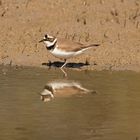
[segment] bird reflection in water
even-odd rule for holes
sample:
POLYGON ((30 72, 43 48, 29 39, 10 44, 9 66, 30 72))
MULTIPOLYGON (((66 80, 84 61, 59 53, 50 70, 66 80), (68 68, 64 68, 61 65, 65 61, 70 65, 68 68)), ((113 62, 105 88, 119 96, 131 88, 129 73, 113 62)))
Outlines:
POLYGON ((75 95, 82 95, 93 92, 94 91, 89 90, 85 88, 79 83, 74 81, 68 80, 56 80, 49 82, 44 86, 44 90, 40 93, 41 97, 41 100, 45 102, 50 101, 56 97, 69 97, 75 95))

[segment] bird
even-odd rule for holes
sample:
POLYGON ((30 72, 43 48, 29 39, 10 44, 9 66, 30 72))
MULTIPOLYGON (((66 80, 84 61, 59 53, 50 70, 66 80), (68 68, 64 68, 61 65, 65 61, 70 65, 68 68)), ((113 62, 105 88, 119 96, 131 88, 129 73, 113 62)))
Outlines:
POLYGON ((67 61, 68 59, 81 54, 87 50, 91 48, 99 46, 101 44, 95 44, 85 45, 81 43, 72 41, 62 38, 58 38, 54 36, 51 36, 47 34, 46 33, 42 40, 38 41, 40 42, 44 42, 45 45, 47 50, 54 56, 61 59, 64 59, 64 63, 60 68, 62 69, 65 65, 66 67, 67 61))

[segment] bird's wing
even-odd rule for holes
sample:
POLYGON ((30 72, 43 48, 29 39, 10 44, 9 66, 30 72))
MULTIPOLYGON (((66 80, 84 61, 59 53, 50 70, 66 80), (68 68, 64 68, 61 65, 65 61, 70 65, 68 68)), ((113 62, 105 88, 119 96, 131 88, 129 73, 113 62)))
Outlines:
POLYGON ((57 44, 58 44, 58 48, 65 51, 66 50, 69 52, 81 51, 79 50, 89 48, 95 46, 96 47, 100 45, 98 44, 84 45, 80 43, 71 41, 69 40, 63 39, 59 38, 61 39, 58 39, 57 44))
POLYGON ((84 45, 80 43, 69 41, 71 40, 62 39, 58 39, 57 44, 58 44, 58 48, 65 51, 66 50, 69 52, 73 52, 81 50, 83 47, 84 49, 84 45))

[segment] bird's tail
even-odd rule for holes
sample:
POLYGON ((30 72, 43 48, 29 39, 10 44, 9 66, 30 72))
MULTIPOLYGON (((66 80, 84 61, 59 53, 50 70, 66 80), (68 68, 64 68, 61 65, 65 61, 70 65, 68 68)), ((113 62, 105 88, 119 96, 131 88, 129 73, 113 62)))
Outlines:
POLYGON ((81 47, 85 50, 90 49, 88 48, 96 47, 100 46, 100 44, 91 44, 89 45, 81 47))
POLYGON ((97 47, 101 45, 99 44, 89 44, 91 45, 87 45, 86 48, 93 47, 97 47))

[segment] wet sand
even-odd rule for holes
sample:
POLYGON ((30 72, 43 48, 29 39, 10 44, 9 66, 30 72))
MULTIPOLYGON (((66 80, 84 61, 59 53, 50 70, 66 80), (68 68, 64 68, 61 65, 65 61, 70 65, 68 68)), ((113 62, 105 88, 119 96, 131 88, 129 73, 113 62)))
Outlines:
POLYGON ((86 60, 91 64, 82 68, 82 69, 99 70, 107 69, 108 70, 127 70, 140 71, 140 5, 140 1, 136 0, 132 1, 122 0, 74 0, 69 1, 65 0, 58 0, 54 1, 50 0, 35 0, 37 1, 29 0, 13 0, 15 1, 7 0, 0 0, 0 35, 1 33, 0 42, 0 64, 4 64, 29 66, 35 66, 40 67, 43 63, 47 63, 49 60, 54 61, 60 61, 51 55, 45 48, 43 44, 39 44, 38 41, 43 37, 46 32, 57 37, 65 38, 69 40, 79 42, 85 44, 99 43, 102 45, 95 50, 93 49, 78 57, 73 58, 68 61, 71 62, 81 62, 85 63, 86 60))

